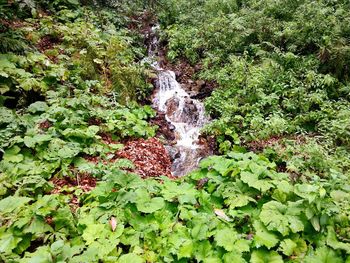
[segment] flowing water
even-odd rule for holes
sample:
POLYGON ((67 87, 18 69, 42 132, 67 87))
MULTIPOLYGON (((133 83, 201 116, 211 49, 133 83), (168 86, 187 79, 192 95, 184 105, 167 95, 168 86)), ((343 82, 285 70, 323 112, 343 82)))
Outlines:
POLYGON ((173 158, 172 172, 174 176, 181 176, 186 174, 196 168, 200 159, 209 154, 207 145, 199 142, 200 129, 208 122, 208 118, 204 115, 204 106, 201 101, 191 98, 189 94, 185 91, 177 81, 175 73, 170 70, 163 69, 157 61, 157 56, 158 39, 156 33, 157 27, 153 27, 152 30, 153 35, 152 40, 149 46, 149 58, 153 61, 152 65, 158 72, 158 86, 154 94, 153 101, 153 107, 164 113, 166 119, 174 129, 175 135, 175 141, 173 145, 166 146, 168 151, 173 158))

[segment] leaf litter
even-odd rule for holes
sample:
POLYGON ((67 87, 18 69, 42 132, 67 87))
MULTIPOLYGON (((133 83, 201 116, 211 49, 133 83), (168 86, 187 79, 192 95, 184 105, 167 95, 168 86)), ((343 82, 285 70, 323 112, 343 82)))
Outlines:
POLYGON ((124 158, 128 159, 134 163, 135 167, 134 172, 138 174, 143 178, 165 176, 172 178, 171 169, 171 161, 169 156, 164 146, 157 138, 151 138, 146 140, 144 139, 131 140, 125 143, 125 145, 123 149, 116 152, 116 158, 124 158))

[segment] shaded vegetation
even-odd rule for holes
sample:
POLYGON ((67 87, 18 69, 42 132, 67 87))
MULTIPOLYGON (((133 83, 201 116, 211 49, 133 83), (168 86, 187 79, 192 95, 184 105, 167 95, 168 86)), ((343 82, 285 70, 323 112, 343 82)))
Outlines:
MULTIPOLYGON (((225 153, 238 145, 249 146, 249 142, 268 140, 275 137, 281 137, 282 148, 287 147, 283 144, 296 134, 301 135, 304 139, 310 154, 305 154, 307 159, 314 157, 310 150, 316 146, 321 159, 332 159, 331 164, 319 169, 316 165, 307 169, 310 174, 321 175, 334 168, 347 173, 349 165, 349 81, 348 65, 350 61, 349 25, 348 20, 349 6, 346 1, 253 1, 163 1, 159 17, 161 22, 166 29, 166 36, 169 40, 169 58, 185 57, 194 64, 199 63, 203 65, 203 70, 198 77, 216 81, 220 87, 206 101, 207 110, 215 119, 204 131, 218 136, 221 152, 225 153)), ((287 162, 289 169, 301 174, 305 171, 306 162, 296 169, 293 160, 287 162)), ((294 149, 292 154, 298 154, 298 150, 294 149)))

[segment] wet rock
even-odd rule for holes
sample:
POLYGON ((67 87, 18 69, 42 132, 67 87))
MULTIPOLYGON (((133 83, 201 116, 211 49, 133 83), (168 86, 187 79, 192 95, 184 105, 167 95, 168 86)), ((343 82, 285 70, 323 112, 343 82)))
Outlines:
POLYGON ((180 157, 180 153, 179 149, 176 148, 171 146, 166 146, 166 149, 172 162, 176 159, 180 157))
MULTIPOLYGON (((167 144, 170 146, 174 146, 178 143, 174 140, 172 141, 171 141, 167 144)), ((176 137, 176 136, 175 135, 175 137, 176 137)))
POLYGON ((214 82, 205 82, 200 88, 198 93, 192 92, 191 95, 191 99, 198 99, 200 100, 205 98, 209 96, 210 96, 213 91, 217 86, 218 85, 214 82))
POLYGON ((184 121, 184 122, 188 123, 192 123, 192 124, 197 122, 199 117, 199 113, 197 107, 194 103, 190 98, 186 98, 185 103, 185 105, 182 113, 182 117, 184 121))
POLYGON ((196 64, 194 67, 195 72, 197 72, 201 70, 202 70, 202 65, 200 64, 196 64))
POLYGON ((196 95, 196 94, 200 93, 201 87, 200 85, 196 84, 194 84, 191 88, 191 93, 192 95, 196 95))
POLYGON ((206 82, 202 80, 198 80, 194 82, 192 82, 192 83, 188 88, 188 92, 190 93, 191 97, 192 98, 193 98, 199 94, 201 94, 204 87, 205 87, 206 83, 206 82))
POLYGON ((156 125, 159 127, 157 131, 157 136, 160 137, 164 137, 166 140, 171 141, 175 140, 175 132, 174 134, 175 127, 166 120, 165 115, 164 113, 158 112, 157 111, 157 115, 149 121, 152 125, 156 125))
POLYGON ((173 71, 175 72, 176 78, 181 78, 182 74, 183 75, 182 71, 178 70, 173 71))
POLYGON ((201 145, 204 150, 203 155, 204 156, 206 156, 214 154, 219 154, 217 146, 217 142, 215 136, 210 135, 203 135, 203 134, 199 136, 198 144, 201 145))
POLYGON ((176 176, 182 176, 187 174, 195 168, 198 164, 198 162, 201 157, 200 149, 196 149, 184 147, 179 147, 180 156, 173 161, 172 167, 173 175, 176 176))
POLYGON ((167 116, 172 119, 171 117, 175 115, 173 114, 178 110, 179 106, 179 100, 176 98, 173 98, 169 99, 166 103, 167 108, 166 113, 167 116))
POLYGON ((204 86, 205 88, 206 82, 203 80, 198 80, 197 79, 196 84, 199 88, 200 91, 204 86))

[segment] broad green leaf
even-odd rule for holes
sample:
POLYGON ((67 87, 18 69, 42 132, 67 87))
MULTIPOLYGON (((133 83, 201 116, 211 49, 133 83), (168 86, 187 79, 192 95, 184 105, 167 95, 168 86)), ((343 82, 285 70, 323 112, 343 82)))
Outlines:
POLYGON ((191 257, 193 250, 193 242, 190 240, 188 240, 184 242, 179 249, 178 255, 177 253, 179 259, 184 258, 191 258, 191 257))
POLYGON ((313 216, 310 221, 315 230, 319 232, 320 230, 320 224, 319 217, 317 216, 313 216))
POLYGON ((304 262, 307 263, 340 263, 344 262, 340 256, 333 250, 324 246, 324 247, 317 248, 315 252, 314 253, 310 253, 305 259, 304 262))
POLYGON ((188 203, 193 204, 197 203, 196 197, 198 194, 198 192, 193 185, 187 183, 183 183, 179 184, 175 182, 171 181, 165 181, 161 192, 165 200, 171 202, 178 200, 180 204, 188 203))
POLYGON ((129 254, 122 255, 118 260, 117 263, 143 263, 146 261, 144 260, 140 256, 133 253, 129 253, 129 254))
POLYGON ((345 199, 349 199, 350 198, 350 194, 346 192, 339 190, 335 190, 330 192, 330 196, 334 199, 332 200, 339 202, 345 199))
POLYGON ((1 233, 0 231, 0 253, 3 253, 10 254, 14 248, 16 248, 18 244, 22 239, 22 238, 14 236, 12 233, 1 233))
POLYGON ((3 159, 8 162, 18 163, 22 161, 24 158, 24 156, 18 152, 22 151, 21 150, 20 147, 16 146, 11 147, 13 148, 6 149, 4 154, 3 159))
POLYGON ((191 232, 192 237, 196 240, 205 240, 207 238, 208 226, 204 223, 197 223, 193 228, 191 232))
POLYGON ((256 203, 256 200, 249 196, 249 192, 244 193, 246 194, 241 193, 240 187, 236 184, 226 184, 226 188, 225 186, 223 193, 222 191, 222 196, 225 198, 224 203, 230 206, 231 210, 237 207, 242 207, 247 205, 251 202, 256 203))
POLYGON ((333 227, 332 226, 328 226, 327 229, 328 233, 327 234, 327 245, 336 250, 342 250, 346 251, 347 254, 350 254, 350 245, 349 243, 341 242, 337 240, 336 234, 333 227))
POLYGON ((109 231, 107 230, 105 225, 101 224, 88 224, 82 235, 82 237, 86 242, 87 245, 91 244, 97 239, 102 238, 108 235, 109 231))
POLYGON ((292 240, 290 239, 285 239, 281 242, 280 247, 279 247, 283 254, 287 256, 291 256, 298 245, 292 240))
POLYGON ((272 198, 282 203, 286 202, 289 197, 293 194, 293 186, 290 182, 286 180, 282 180, 282 181, 277 182, 276 186, 277 190, 276 188, 273 193, 272 198))
POLYGON ((319 197, 319 187, 314 185, 308 184, 298 184, 294 186, 294 191, 298 196, 302 197, 307 200, 311 203, 318 197, 319 197))
MULTIPOLYGON (((10 91, 10 87, 9 86, 4 84, 0 84, 0 93, 1 95, 9 91, 10 91)), ((0 72, 0 76, 8 77, 9 76, 5 73, 6 75, 5 76, 1 74, 1 70, 0 72)))
POLYGON ((35 216, 34 216, 31 221, 29 225, 23 230, 23 233, 42 234, 48 232, 54 232, 54 231, 51 226, 48 225, 41 217, 35 216))
POLYGON ((50 263, 54 261, 50 252, 50 248, 46 246, 41 246, 43 247, 40 247, 32 253, 25 253, 25 257, 19 262, 21 263, 50 263))
POLYGON ((240 176, 242 181, 252 187, 261 191, 261 192, 265 192, 273 187, 275 187, 274 186, 269 179, 259 179, 259 175, 258 174, 254 174, 249 172, 243 171, 240 176))
POLYGON ((262 175, 266 170, 266 167, 260 165, 254 162, 251 162, 249 165, 249 167, 252 173, 258 176, 262 175))
POLYGON ((5 214, 10 213, 17 209, 22 207, 30 201, 33 199, 26 197, 24 197, 9 196, 1 200, 0 201, 0 214, 4 215, 5 214))
POLYGON ((218 230, 215 235, 215 240, 218 246, 220 246, 224 248, 228 251, 233 251, 235 247, 235 240, 236 242, 238 238, 238 234, 233 229, 229 228, 225 228, 225 229, 218 230))
POLYGON ((28 136, 25 136, 24 139, 24 144, 29 148, 34 148, 36 144, 41 144, 43 142, 50 141, 52 137, 50 136, 52 135, 44 134, 36 134, 36 135, 32 137, 28 136))
POLYGON ((278 236, 273 233, 267 230, 264 225, 260 222, 259 221, 255 221, 254 224, 255 233, 254 237, 254 241, 257 247, 261 246, 265 246, 269 249, 275 246, 276 246, 279 241, 278 236))
POLYGON ((289 233, 289 224, 287 219, 284 214, 285 214, 287 209, 285 205, 282 204, 274 201, 271 201, 263 205, 262 210, 259 217, 262 221, 267 227, 268 229, 272 230, 276 230, 280 232, 281 234, 286 235, 289 233))
POLYGON ((16 121, 17 116, 15 112, 15 111, 9 109, 5 107, 1 107, 0 105, 0 116, 2 116, 2 118, 0 118, 0 124, 6 124, 15 123, 16 121))
POLYGON ((304 256, 308 249, 308 247, 306 241, 300 237, 299 238, 293 239, 293 242, 297 244, 297 246, 294 250, 293 254, 299 256, 303 257, 303 254, 304 256))
POLYGON ((156 197, 149 200, 138 201, 136 205, 138 210, 141 212, 146 213, 152 213, 163 208, 165 205, 164 199, 160 197, 156 197))
POLYGON ((253 251, 251 257, 250 262, 253 263, 283 263, 283 259, 282 258, 277 252, 273 251, 269 251, 261 249, 259 250, 257 250, 253 251))
POLYGON ((213 247, 212 246, 208 240, 202 240, 204 241, 196 242, 194 249, 195 247, 195 252, 194 254, 197 261, 203 261, 211 255, 213 247))
POLYGON ((211 256, 213 257, 209 257, 203 260, 203 263, 220 263, 222 262, 221 259, 215 256, 211 256))
POLYGON ((52 253, 55 255, 58 255, 62 250, 64 246, 64 241, 62 240, 58 240, 53 243, 52 244, 50 248, 52 253))
POLYGON ((235 243, 234 247, 235 251, 237 251, 241 253, 245 252, 249 252, 250 250, 250 243, 252 242, 246 239, 238 239, 235 243))
POLYGON ((11 56, 8 54, 0 54, 0 69, 2 70, 6 68, 16 68, 16 64, 12 61, 11 56))
POLYGON ((304 228, 303 222, 300 220, 299 216, 294 213, 294 208, 290 202, 291 208, 281 203, 275 201, 271 201, 264 204, 259 217, 263 223, 264 223, 268 230, 279 231, 284 237, 291 231, 295 233, 303 230, 304 228))
POLYGON ((33 103, 28 107, 28 111, 31 113, 43 112, 47 111, 49 107, 48 106, 46 102, 42 101, 36 101, 38 102, 33 103))
POLYGON ((226 263, 244 263, 246 262, 242 256, 242 255, 239 254, 235 252, 229 252, 231 253, 226 253, 223 257, 223 262, 226 263))
POLYGON ((33 90, 37 90, 41 88, 42 84, 41 82, 34 78, 28 77, 24 79, 20 82, 20 87, 24 89, 22 90, 28 91, 33 90))
POLYGON ((60 139, 56 138, 52 140, 51 140, 48 146, 48 154, 44 157, 50 160, 52 157, 52 159, 63 158, 71 158, 75 156, 79 153, 81 149, 79 144, 78 143, 70 142, 66 142, 60 139))
POLYGON ((220 161, 214 163, 212 167, 214 170, 218 171, 221 175, 225 176, 235 167, 232 167, 232 166, 234 162, 232 160, 228 159, 221 158, 223 159, 218 160, 220 161))
POLYGON ((200 162, 200 167, 203 168, 213 169, 219 172, 221 175, 226 176, 234 167, 231 166, 234 164, 234 161, 229 159, 227 159, 221 156, 211 156, 205 159, 200 162))
POLYGON ((141 233, 131 228, 127 228, 123 233, 123 234, 120 238, 121 242, 126 245, 129 245, 133 247, 135 246, 139 246, 140 244, 140 237, 141 233))
POLYGON ((62 133, 65 137, 69 138, 70 137, 75 137, 83 139, 95 138, 100 128, 98 126, 92 125, 92 126, 81 128, 71 129, 73 128, 68 128, 62 131, 62 133))

